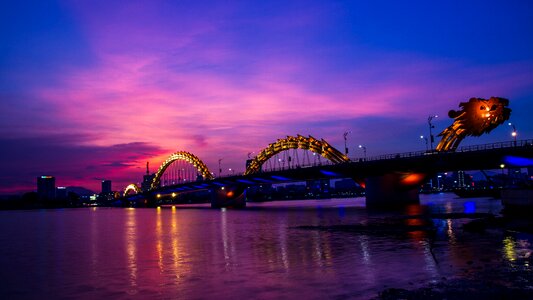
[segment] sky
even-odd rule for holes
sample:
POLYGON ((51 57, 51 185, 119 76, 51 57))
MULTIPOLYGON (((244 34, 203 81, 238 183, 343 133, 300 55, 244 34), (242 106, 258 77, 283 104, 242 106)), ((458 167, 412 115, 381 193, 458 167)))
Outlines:
MULTIPOLYGON (((54 175, 58 186, 83 186, 99 193, 101 179, 113 180, 113 189, 120 190, 130 182, 141 182, 147 160, 152 172, 174 151, 189 151, 202 159, 212 171, 218 170, 218 160, 222 158, 222 168, 243 172, 248 152, 258 152, 276 139, 298 134, 324 139, 338 149, 344 148, 343 132, 350 131, 347 140, 351 157, 364 155, 358 145, 365 145, 368 156, 392 153, 425 150, 425 143, 419 135, 428 135, 428 115, 440 115, 433 122, 437 133, 452 124, 446 113, 471 97, 504 97, 510 99, 511 121, 516 127, 519 139, 533 138, 533 125, 529 115, 533 108, 533 1, 252 1, 1 1, 0 9, 0 195, 36 190, 36 176, 54 175)), ((511 127, 505 124, 483 137, 465 139, 463 145, 487 143, 511 140, 511 127)))

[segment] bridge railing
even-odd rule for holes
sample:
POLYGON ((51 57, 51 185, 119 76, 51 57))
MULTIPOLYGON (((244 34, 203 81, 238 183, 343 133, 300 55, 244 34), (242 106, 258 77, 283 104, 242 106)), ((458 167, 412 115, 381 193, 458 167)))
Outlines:
MULTIPOLYGON (((533 146, 533 139, 526 140, 509 141, 475 145, 460 147, 455 152, 467 152, 478 151, 507 148, 533 146)), ((357 157, 351 158, 351 162, 359 162, 385 160, 418 157, 430 155, 437 155, 448 152, 439 152, 435 150, 428 150, 426 151, 414 151, 408 152, 387 154, 367 157, 368 158, 357 157)), ((264 172, 284 171, 299 168, 304 168, 320 166, 332 165, 336 164, 328 160, 310 163, 304 165, 294 166, 285 166, 275 167, 271 169, 265 169, 264 172)), ((243 176, 243 172, 237 172, 230 174, 222 174, 219 178, 239 176, 243 176)))
MULTIPOLYGON (((519 147, 533 146, 533 139, 526 140, 498 142, 485 144, 466 146, 458 148, 455 152, 467 152, 488 150, 508 148, 519 147)), ((435 150, 430 150, 426 151, 419 151, 399 153, 388 154, 376 156, 366 158, 360 158, 353 161, 371 161, 404 158, 416 157, 428 155, 436 155, 442 153, 448 153, 446 152, 439 152, 435 150)))

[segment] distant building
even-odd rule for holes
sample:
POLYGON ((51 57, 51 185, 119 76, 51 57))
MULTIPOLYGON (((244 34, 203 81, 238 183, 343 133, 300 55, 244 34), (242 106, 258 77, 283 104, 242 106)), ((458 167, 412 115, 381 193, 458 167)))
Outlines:
POLYGON ((56 198, 59 199, 66 199, 68 194, 67 189, 66 187, 57 187, 56 190, 56 198))
POLYGON ((40 199, 55 199, 56 195, 55 181, 55 177, 51 176, 43 175, 44 176, 37 177, 37 192, 40 199))
POLYGON ((144 175, 143 177, 143 181, 141 185, 142 192, 143 191, 148 191, 150 188, 153 180, 155 176, 155 174, 150 174, 148 175, 144 175))
POLYGON ((143 191, 147 191, 150 189, 152 182, 155 177, 155 174, 150 174, 149 171, 149 164, 147 161, 146 168, 146 173, 143 177, 143 181, 141 185, 142 192, 143 191))
POLYGON ((112 192, 112 184, 111 180, 103 180, 102 183, 102 194, 108 194, 112 192))
POLYGON ((316 194, 329 193, 329 188, 330 180, 328 179, 319 179, 317 180, 307 180, 306 183, 306 188, 308 192, 309 193, 316 194))

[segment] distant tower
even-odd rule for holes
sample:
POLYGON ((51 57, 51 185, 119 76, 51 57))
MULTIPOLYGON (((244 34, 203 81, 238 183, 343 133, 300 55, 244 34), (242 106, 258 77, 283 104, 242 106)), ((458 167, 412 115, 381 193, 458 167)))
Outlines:
POLYGON ((143 181, 141 187, 143 191, 148 191, 150 188, 153 180, 155 176, 155 174, 150 174, 149 169, 149 162, 147 162, 146 165, 146 173, 143 177, 143 181))
POLYGON ((56 177, 43 175, 44 176, 37 177, 37 192, 40 200, 47 199, 55 199, 56 193, 55 182, 55 178, 56 177))
POLYGON ((102 193, 104 194, 108 194, 112 192, 112 184, 111 180, 103 180, 102 183, 102 193))

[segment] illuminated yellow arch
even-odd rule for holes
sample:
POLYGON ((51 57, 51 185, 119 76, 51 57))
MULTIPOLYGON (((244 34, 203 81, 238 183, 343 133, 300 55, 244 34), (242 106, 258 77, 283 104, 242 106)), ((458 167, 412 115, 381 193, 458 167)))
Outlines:
POLYGON ((323 139, 319 140, 316 139, 311 136, 307 137, 297 135, 296 137, 292 136, 287 136, 287 138, 279 139, 274 143, 269 144, 269 146, 262 150, 257 156, 253 158, 246 170, 245 175, 253 174, 259 172, 263 164, 269 159, 280 152, 291 149, 300 149, 312 151, 335 163, 348 162, 349 158, 333 147, 323 139))
POLYGON ((179 160, 187 161, 188 162, 196 167, 203 177, 205 179, 213 179, 213 175, 210 172, 207 167, 199 158, 192 154, 188 152, 183 151, 179 151, 174 153, 169 157, 165 160, 156 173, 151 185, 150 189, 152 190, 160 187, 160 181, 161 177, 167 168, 167 167, 171 165, 174 161, 179 160))
POLYGON ((123 195, 125 197, 127 196, 128 192, 133 191, 137 194, 142 192, 141 190, 136 184, 132 183, 133 184, 129 184, 125 189, 123 195))

